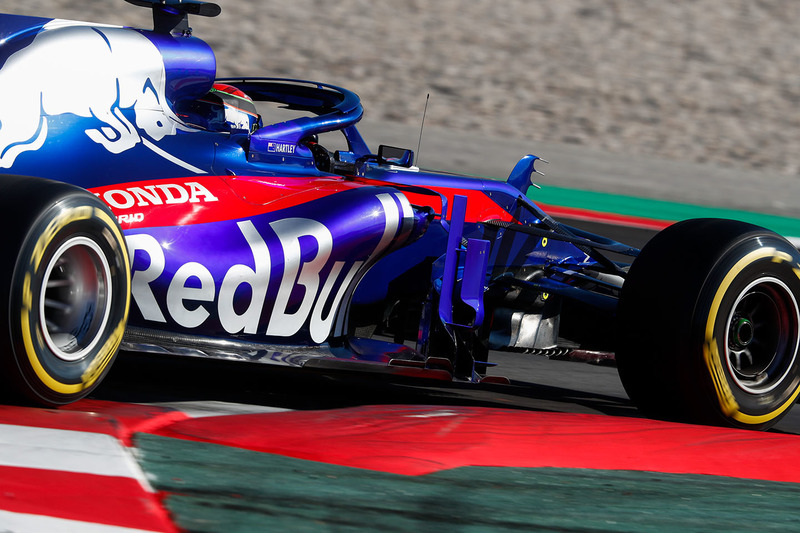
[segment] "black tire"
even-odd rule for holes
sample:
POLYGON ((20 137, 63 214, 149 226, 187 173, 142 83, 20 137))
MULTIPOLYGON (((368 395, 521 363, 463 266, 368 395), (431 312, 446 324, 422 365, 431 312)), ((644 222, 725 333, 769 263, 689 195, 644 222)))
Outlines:
POLYGON ((797 355, 800 335, 800 253, 787 241, 773 232, 743 222, 715 219, 696 219, 678 223, 657 234, 644 248, 632 265, 622 290, 618 312, 618 342, 616 358, 621 381, 632 400, 647 415, 666 419, 764 430, 775 424, 794 404, 800 392, 800 362, 797 355))
POLYGON ((126 324, 130 299, 130 265, 122 233, 111 211, 93 195, 82 189, 62 183, 28 177, 0 176, 2 195, 0 202, 0 225, 3 229, 3 253, 0 257, 0 356, 3 391, 12 401, 28 400, 41 405, 56 406, 78 400, 91 392, 108 372, 119 348, 126 324))

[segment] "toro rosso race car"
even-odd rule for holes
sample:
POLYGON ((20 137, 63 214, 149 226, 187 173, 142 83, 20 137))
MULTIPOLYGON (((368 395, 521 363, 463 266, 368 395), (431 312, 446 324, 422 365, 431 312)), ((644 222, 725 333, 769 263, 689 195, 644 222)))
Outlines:
POLYGON ((31 401, 50 406, 72 402, 90 393, 107 373, 119 349, 326 369, 341 367, 470 382, 485 381, 490 349, 580 359, 615 359, 625 390, 648 416, 759 429, 770 427, 792 407, 800 390, 798 343, 800 336, 800 256, 781 236, 742 222, 714 219, 683 221, 659 233, 641 250, 556 222, 527 197, 537 156, 524 155, 505 182, 426 171, 414 166, 414 152, 385 145, 372 150, 355 127, 364 113, 358 97, 349 90, 321 83, 271 78, 216 79, 216 58, 208 45, 191 34, 187 16, 218 16, 216 4, 187 0, 126 0, 153 10, 154 30, 0 14, 0 222, 4 252, 0 258, 0 379, 7 401, 31 401))

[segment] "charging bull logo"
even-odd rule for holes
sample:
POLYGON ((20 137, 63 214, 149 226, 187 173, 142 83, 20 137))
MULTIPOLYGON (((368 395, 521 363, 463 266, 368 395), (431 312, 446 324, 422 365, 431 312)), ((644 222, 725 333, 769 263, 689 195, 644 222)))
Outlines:
POLYGON ((113 154, 118 154, 132 148, 141 142, 155 151, 159 150, 139 132, 156 141, 175 134, 178 120, 167 104, 165 96, 166 77, 164 63, 156 46, 140 33, 127 29, 110 27, 66 26, 56 21, 56 25, 47 24, 30 45, 11 55, 0 72, 0 85, 6 88, 11 97, 0 99, 0 168, 11 168, 18 156, 27 151, 36 151, 42 147, 48 135, 48 118, 59 115, 70 114, 90 119, 92 126, 84 130, 87 137, 113 154), (135 126, 122 111, 132 111, 135 117, 135 126))

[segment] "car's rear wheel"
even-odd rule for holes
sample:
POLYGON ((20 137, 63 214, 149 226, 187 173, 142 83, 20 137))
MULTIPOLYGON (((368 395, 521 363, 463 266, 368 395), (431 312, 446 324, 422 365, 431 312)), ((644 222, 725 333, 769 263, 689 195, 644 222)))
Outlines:
POLYGON ((87 191, 69 185, 40 179, 2 176, 3 195, 0 223, 5 229, 7 251, 0 259, 0 315, 4 330, 0 336, 0 356, 2 360, 4 391, 13 400, 25 399, 46 405, 60 405, 84 397, 96 387, 110 368, 118 350, 126 323, 130 297, 130 267, 122 233, 108 208, 87 191))
POLYGON ((619 338, 617 360, 621 380, 630 397, 646 414, 664 418, 758 429, 769 428, 788 412, 800 392, 800 254, 789 242, 770 231, 742 222, 714 219, 687 220, 667 228, 648 243, 634 262, 623 287, 618 313, 619 338))

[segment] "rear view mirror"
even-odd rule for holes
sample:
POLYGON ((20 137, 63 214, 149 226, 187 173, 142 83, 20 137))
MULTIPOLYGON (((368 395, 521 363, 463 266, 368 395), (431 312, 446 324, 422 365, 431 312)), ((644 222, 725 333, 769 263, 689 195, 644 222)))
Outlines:
POLYGON ((389 165, 405 167, 410 167, 413 165, 414 157, 414 153, 412 150, 406 149, 383 145, 380 145, 378 151, 378 163, 382 165, 389 165))

